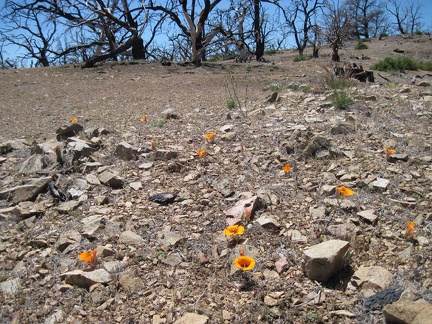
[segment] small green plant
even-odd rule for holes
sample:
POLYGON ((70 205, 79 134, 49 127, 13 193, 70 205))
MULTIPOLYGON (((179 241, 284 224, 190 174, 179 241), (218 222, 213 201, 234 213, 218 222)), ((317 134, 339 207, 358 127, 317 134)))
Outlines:
POLYGON ((154 123, 149 126, 153 127, 157 127, 162 128, 166 122, 166 120, 164 119, 160 119, 158 120, 154 123))
POLYGON ((362 39, 358 40, 357 45, 355 47, 356 50, 363 50, 368 49, 368 47, 365 43, 364 45, 364 41, 365 40, 362 39))
POLYGON ((272 55, 276 54, 276 50, 272 49, 270 50, 265 50, 264 53, 266 55, 272 55))
POLYGON ((284 87, 281 84, 277 83, 273 83, 268 86, 268 90, 272 91, 273 92, 278 92, 284 87))
POLYGON ((307 61, 308 59, 309 58, 305 55, 299 55, 295 56, 293 60, 294 62, 307 61))
POLYGON ((166 252, 163 250, 157 250, 156 254, 158 258, 164 258, 166 256, 166 252))
POLYGON ((312 89, 310 85, 301 85, 297 83, 293 83, 289 85, 288 84, 287 88, 294 91, 299 91, 308 92, 312 89))
POLYGON ((227 101, 226 105, 228 109, 232 109, 236 108, 237 105, 235 100, 231 99, 227 101))
POLYGON ((191 290, 187 289, 183 289, 182 292, 182 296, 185 297, 191 294, 192 292, 191 290))
MULTIPOLYGON (((237 71, 229 71, 224 81, 224 85, 226 97, 226 104, 227 108, 231 109, 235 108, 244 116, 242 117, 247 117, 248 91, 249 84, 247 81, 246 76, 241 78, 237 71), (242 87, 245 91, 240 91, 242 87)), ((230 67, 227 68, 230 69, 230 67)))
POLYGON ((333 90, 339 89, 343 89, 355 86, 356 85, 356 81, 352 79, 351 78, 351 74, 348 73, 342 74, 342 72, 340 76, 335 75, 333 71, 328 68, 324 66, 325 74, 323 81, 323 86, 326 88, 335 89, 333 90))
POLYGON ((332 99, 331 101, 334 106, 338 109, 344 110, 345 109, 346 109, 354 103, 354 101, 353 100, 345 90, 340 91, 336 92, 332 95, 332 99))
POLYGON ((418 29, 415 33, 415 35, 423 35, 423 32, 419 30, 418 29))
POLYGON ((310 311, 306 314, 306 318, 307 322, 314 323, 323 323, 323 321, 322 317, 318 314, 314 312, 310 311))
POLYGON ((394 58, 390 57, 386 57, 385 59, 378 62, 371 67, 374 70, 391 72, 389 71, 396 71, 403 72, 406 70, 410 70, 415 71, 419 70, 432 71, 432 62, 418 61, 412 58, 408 57, 400 57, 394 58))

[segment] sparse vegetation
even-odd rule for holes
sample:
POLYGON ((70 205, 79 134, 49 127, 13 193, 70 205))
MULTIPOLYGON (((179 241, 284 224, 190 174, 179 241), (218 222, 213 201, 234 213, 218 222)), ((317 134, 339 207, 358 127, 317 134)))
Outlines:
POLYGON ((235 100, 231 99, 227 101, 226 104, 226 105, 228 109, 232 109, 236 108, 237 105, 235 100))
POLYGON ((295 91, 300 91, 307 92, 311 91, 311 86, 309 85, 303 85, 296 83, 292 83, 287 86, 288 89, 295 91))
POLYGON ((304 55, 299 55, 295 56, 293 60, 294 62, 307 61, 309 59, 308 56, 304 55))
POLYGON ((361 39, 359 41, 358 39, 357 45, 355 47, 356 50, 364 50, 370 48, 365 44, 364 43, 365 40, 361 39))
POLYGON ((332 97, 332 103, 337 109, 341 109, 342 110, 346 109, 354 103, 353 99, 351 98, 346 90, 341 90, 343 91, 338 91, 333 94, 332 97))
POLYGON ((426 61, 419 61, 414 59, 410 57, 404 56, 406 57, 396 57, 398 58, 386 57, 385 59, 378 62, 371 67, 374 70, 391 72, 389 71, 397 71, 404 72, 407 70, 417 71, 418 70, 432 71, 432 61, 424 62, 426 61))
POLYGON ((277 51, 273 49, 269 50, 267 50, 263 53, 266 55, 273 55, 277 53, 277 51))
POLYGON ((268 90, 272 91, 273 92, 280 92, 278 91, 282 90, 283 86, 281 84, 277 83, 273 83, 268 86, 268 90))

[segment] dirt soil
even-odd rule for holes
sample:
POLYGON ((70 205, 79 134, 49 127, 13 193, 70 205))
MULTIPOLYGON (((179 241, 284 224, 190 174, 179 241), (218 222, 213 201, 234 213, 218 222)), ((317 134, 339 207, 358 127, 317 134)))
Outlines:
MULTIPOLYGON (((430 210, 432 199, 432 89, 432 75, 425 71, 411 71, 401 74, 374 71, 376 83, 356 83, 346 91, 354 102, 347 110, 336 109, 330 101, 334 92, 326 83, 330 67, 330 49, 323 48, 320 58, 302 62, 293 62, 296 51, 288 50, 266 56, 267 63, 237 63, 230 61, 207 63, 200 67, 178 65, 164 66, 157 62, 107 63, 90 70, 71 66, 0 71, 0 143, 24 138, 27 148, 2 153, 0 165, 0 191, 22 184, 27 176, 18 173, 20 166, 32 153, 31 146, 55 140, 57 128, 76 118, 85 129, 104 128, 110 133, 101 136, 99 149, 70 169, 55 168, 48 171, 65 191, 77 187, 77 181, 86 179, 85 162, 102 163, 95 175, 109 169, 125 181, 121 189, 101 184, 86 184, 85 195, 77 207, 64 211, 61 203, 46 190, 35 199, 44 212, 24 220, 14 217, 12 201, 0 200, 0 284, 0 323, 173 323, 189 313, 201 314, 210 323, 378 323, 383 321, 383 311, 365 308, 364 301, 371 294, 351 286, 353 273, 362 266, 381 266, 392 274, 391 288, 414 287, 418 296, 432 304, 432 214, 430 210), (346 267, 325 283, 307 278, 303 270, 303 253, 306 248, 331 239, 343 239, 350 242, 350 252, 346 267), (241 199, 258 194, 266 205, 254 211, 243 235, 233 244, 222 234, 227 224, 224 212, 241 199), (87 268, 77 257, 82 251, 95 249, 111 251, 99 256, 96 269, 106 269, 112 278, 91 288, 65 282, 65 272, 87 268), (251 272, 239 273, 232 264, 241 247, 256 260, 256 266, 251 272), (87 217, 96 215, 115 225, 100 228, 94 235, 85 235, 87 217), (317 150, 309 154, 304 151, 316 136, 325 138, 338 153, 317 150), (355 191, 346 206, 335 203, 334 186, 348 186, 355 191), (177 197, 173 204, 161 205, 147 200, 150 194, 175 191, 177 197), (138 150, 137 158, 126 161, 114 153, 123 140, 138 150), (227 108, 228 89, 236 90, 244 109, 227 108), (78 238, 65 249, 58 249, 62 233, 77 232, 78 238), (158 159, 151 147, 152 140, 160 151, 177 152, 173 159, 158 159), (379 219, 375 222, 365 221, 357 212, 374 209, 379 219), (121 234, 129 230, 141 237, 138 242, 122 241, 121 234), (390 147, 408 158, 392 160, 384 151, 390 147), (14 292, 6 292, 6 284, 17 277, 20 285, 14 292), (379 177, 390 181, 382 190, 370 184, 379 177), (416 223, 413 235, 406 235, 407 221, 416 223), (279 272, 275 263, 286 257, 287 267, 279 272), (273 220, 265 228, 256 221, 264 216, 273 220), (171 244, 165 239, 174 233, 182 238, 171 244), (216 131, 215 142, 208 142, 203 136, 216 131), (341 133, 333 129, 340 124, 352 126, 341 133), (209 152, 205 158, 198 158, 200 148, 209 152), (286 163, 292 166, 288 175, 281 170, 286 163), (279 93, 276 101, 269 100, 274 89, 279 93), (303 91, 294 88, 293 83, 306 86, 303 91), (346 310, 349 314, 337 315, 336 310, 346 310), (339 225, 338 232, 329 229, 339 225)), ((405 56, 432 61, 430 36, 407 37, 396 37, 368 42, 369 49, 356 51, 352 42, 341 53, 343 62, 356 62, 366 69, 385 57, 405 56)))

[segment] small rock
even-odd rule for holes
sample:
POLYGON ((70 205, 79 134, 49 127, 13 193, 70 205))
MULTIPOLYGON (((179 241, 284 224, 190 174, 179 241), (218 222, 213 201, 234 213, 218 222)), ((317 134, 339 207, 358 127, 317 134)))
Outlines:
POLYGON ((261 201, 260 197, 256 196, 252 196, 251 198, 244 199, 239 201, 231 208, 224 212, 227 218, 226 221, 229 226, 237 224, 242 221, 249 222, 250 218, 254 211, 262 207, 263 205, 262 201, 261 201))
POLYGON ((184 315, 179 319, 174 322, 174 324, 205 324, 207 323, 209 319, 208 317, 204 315, 200 315, 195 313, 187 313, 184 315))
POLYGON ((382 178, 377 178, 376 180, 371 182, 369 185, 374 188, 383 191, 385 191, 390 182, 390 180, 382 178))
POLYGON ((350 240, 359 230, 354 224, 350 223, 343 223, 345 224, 332 225, 328 226, 327 229, 328 233, 337 238, 343 240, 350 240))
POLYGON ((62 202, 59 204, 58 209, 59 213, 60 213, 64 214, 77 209, 82 203, 82 201, 70 200, 71 201, 62 202))
POLYGON ((286 257, 284 257, 275 262, 276 271, 280 274, 285 271, 289 268, 289 263, 286 257))
POLYGON ((370 210, 366 210, 359 212, 357 212, 357 215, 363 219, 373 224, 375 224, 378 219, 378 215, 375 214, 375 210, 373 209, 368 209, 370 210))
POLYGON ((397 289, 394 287, 393 287, 383 290, 368 298, 364 301, 364 306, 369 309, 376 310, 381 310, 385 305, 390 304, 398 300, 402 294, 402 290, 401 289, 397 289))
POLYGON ((64 279, 66 283, 71 285, 76 286, 83 288, 88 288, 93 285, 99 283, 106 284, 112 280, 110 274, 106 270, 102 269, 98 269, 93 271, 88 271, 76 270, 65 273, 61 275, 61 279, 64 279))
POLYGON ((95 306, 99 306, 105 302, 108 298, 109 296, 109 292, 107 288, 103 284, 99 283, 92 285, 89 290, 90 297, 95 306))
POLYGON ((42 170, 47 167, 47 161, 45 157, 41 155, 37 154, 35 154, 31 156, 21 164, 21 165, 18 172, 22 174, 33 174, 38 172, 42 170))
POLYGON ((47 177, 45 178, 33 179, 29 179, 27 184, 22 185, 6 189, 0 192, 0 200, 6 200, 10 201, 15 204, 24 201, 34 201, 39 194, 47 189, 48 184, 51 180, 51 177, 47 177))
POLYGON ((333 275, 342 269, 345 265, 344 257, 350 245, 349 242, 340 240, 330 240, 313 246, 305 250, 303 254, 304 261, 303 265, 303 269, 307 277, 311 279, 325 282, 333 275))
POLYGON ((102 183, 111 187, 115 189, 120 188, 122 188, 124 185, 124 180, 119 176, 112 173, 108 171, 105 171, 98 176, 98 177, 101 183, 102 183))
POLYGON ((130 230, 129 230, 122 232, 119 237, 119 242, 127 244, 140 244, 144 242, 144 240, 141 236, 130 230))
POLYGON ((21 281, 19 278, 15 278, 13 279, 7 280, 0 283, 0 288, 4 295, 12 295, 10 296, 17 294, 21 289, 21 281))
POLYGON ((405 300, 400 300, 393 303, 389 304, 384 307, 383 312, 386 323, 404 323, 421 324, 425 324, 432 323, 432 305, 423 299, 420 299, 415 301, 405 300))
POLYGON ((148 199, 153 202, 155 202, 164 205, 170 204, 174 202, 176 197, 177 197, 177 194, 173 192, 166 192, 164 193, 159 193, 151 195, 148 199))
POLYGON ((20 219, 24 219, 28 218, 32 216, 39 215, 43 214, 45 211, 42 205, 40 204, 35 203, 27 201, 24 201, 15 206, 12 213, 20 219))
POLYGON ((431 83, 426 81, 422 81, 418 83, 417 86, 424 87, 430 87, 431 85, 431 83))
POLYGON ((142 188, 142 184, 141 181, 135 181, 137 182, 133 182, 129 183, 129 186, 133 189, 137 191, 142 188))
POLYGON ((154 163, 152 162, 145 162, 141 164, 137 167, 140 169, 146 170, 147 171, 151 169, 153 167, 154 163))
POLYGON ((233 188, 233 180, 222 176, 217 178, 211 183, 212 188, 216 190, 220 193, 226 198, 232 196, 235 192, 233 188))
POLYGON ((123 141, 118 144, 116 148, 115 153, 119 158, 126 161, 135 160, 138 158, 138 150, 130 145, 129 143, 123 141))
POLYGON ((308 239, 307 236, 303 235, 299 230, 293 229, 295 230, 289 230, 288 232, 288 236, 291 240, 292 242, 301 243, 307 243, 308 239))
POLYGON ((77 123, 71 123, 71 124, 60 126, 62 127, 58 128, 56 132, 57 136, 57 140, 60 141, 68 138, 69 137, 76 136, 79 132, 83 131, 83 126, 77 123))
POLYGON ((168 231, 162 231, 163 237, 161 241, 164 246, 169 247, 174 246, 180 243, 185 241, 186 239, 185 237, 177 233, 168 231))
POLYGON ((263 228, 273 230, 278 230, 280 227, 281 226, 279 222, 272 217, 270 216, 265 215, 261 217, 260 216, 257 220, 256 218, 256 222, 262 226, 263 228))
POLYGON ((328 313, 332 316, 342 316, 350 318, 353 318, 357 316, 357 315, 348 311, 344 310, 334 310, 336 311, 331 311, 328 313))
POLYGON ((55 245, 57 249, 61 252, 63 252, 68 246, 72 244, 76 244, 81 242, 81 235, 78 231, 74 230, 70 230, 63 233, 61 233, 55 245))
POLYGON ((350 283, 351 287, 360 288, 363 295, 367 298, 373 295, 377 292, 390 288, 392 283, 392 275, 389 271, 382 267, 378 266, 373 266, 367 267, 362 265, 354 274, 350 283))
POLYGON ((128 268, 128 269, 119 274, 119 282, 120 284, 124 289, 133 293, 136 293, 142 290, 145 286, 143 280, 139 277, 138 272, 136 268, 132 267, 133 268, 128 268))
POLYGON ((408 154, 394 153, 392 154, 387 154, 386 158, 388 162, 394 163, 398 161, 408 162, 409 158, 408 154))

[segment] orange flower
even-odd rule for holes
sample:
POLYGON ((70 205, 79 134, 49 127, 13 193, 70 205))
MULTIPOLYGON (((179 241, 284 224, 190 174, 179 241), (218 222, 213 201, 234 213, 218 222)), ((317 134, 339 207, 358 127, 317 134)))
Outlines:
POLYGON ((75 117, 71 117, 70 120, 71 123, 77 123, 78 119, 75 117))
POLYGON ((355 192, 352 190, 344 186, 340 186, 342 187, 336 187, 336 198, 339 198, 341 195, 344 199, 345 198, 349 196, 354 194, 355 192))
POLYGON ((415 223, 410 221, 408 221, 406 225, 406 233, 408 237, 409 235, 411 238, 414 234, 415 223))
POLYGON ((156 151, 156 144, 154 140, 152 140, 151 143, 151 147, 153 151, 156 151))
POLYGON ((141 120, 139 121, 146 122, 147 120, 147 116, 145 115, 139 119, 141 120))
POLYGON ((232 226, 228 226, 224 231, 225 236, 233 236, 240 235, 244 233, 244 227, 240 225, 234 225, 232 226))
POLYGON ((98 261, 96 254, 97 254, 97 249, 93 249, 91 252, 85 251, 78 255, 78 258, 83 261, 90 265, 94 268, 97 265, 98 261))
POLYGON ((390 155, 396 152, 396 150, 388 148, 385 149, 385 150, 388 155, 390 155))
POLYGON ((197 153, 200 158, 204 158, 208 154, 206 150, 198 150, 197 153))
POLYGON ((256 263, 254 259, 248 256, 241 255, 235 260, 234 261, 234 266, 235 266, 241 269, 242 271, 246 271, 251 270, 254 268, 256 263))
POLYGON ((291 168, 290 164, 287 164, 283 166, 282 169, 286 175, 287 174, 289 173, 291 168))
POLYGON ((212 133, 211 133, 204 135, 204 138, 210 142, 213 142, 214 140, 214 138, 216 134, 216 132, 212 133))

